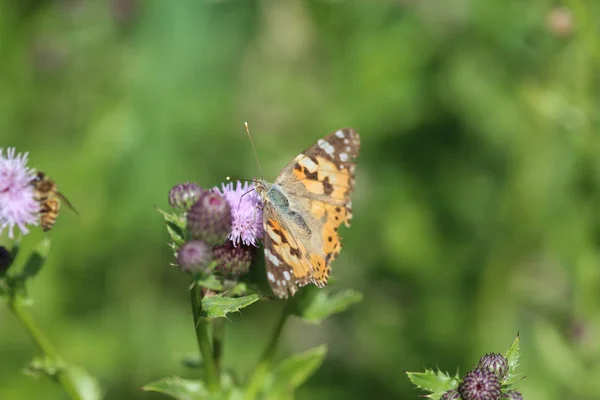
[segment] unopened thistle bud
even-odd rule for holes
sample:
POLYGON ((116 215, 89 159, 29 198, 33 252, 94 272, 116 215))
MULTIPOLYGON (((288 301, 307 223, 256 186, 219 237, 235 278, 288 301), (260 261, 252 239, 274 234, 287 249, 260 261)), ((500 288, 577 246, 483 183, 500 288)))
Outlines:
POLYGON ((213 257, 217 264, 216 271, 223 276, 233 278, 239 278, 247 273, 252 263, 253 258, 256 253, 256 247, 247 245, 240 244, 236 246, 228 239, 224 244, 213 248, 213 257))
POLYGON ((458 390, 463 400, 499 400, 501 393, 501 385, 498 379, 494 373, 487 370, 479 369, 475 369, 465 375, 462 382, 459 386, 458 390))
POLYGON ((212 192, 203 192, 190 209, 187 216, 187 226, 193 238, 202 240, 212 245, 219 245, 223 243, 231 231, 232 223, 231 209, 228 203, 220 194, 212 192))
POLYGON ((500 354, 496 353, 489 353, 482 357, 479 361, 478 368, 481 369, 487 370, 494 373, 499 380, 502 381, 505 379, 508 373, 508 361, 505 357, 500 354))
POLYGON ((198 199, 203 191, 198 185, 194 183, 187 182, 182 184, 177 185, 172 188, 169 193, 169 203, 172 207, 181 211, 187 211, 198 199))
POLYGON ((211 249, 206 243, 196 240, 188 241, 180 247, 177 253, 177 258, 178 264, 181 270, 195 275, 206 271, 211 260, 211 249))

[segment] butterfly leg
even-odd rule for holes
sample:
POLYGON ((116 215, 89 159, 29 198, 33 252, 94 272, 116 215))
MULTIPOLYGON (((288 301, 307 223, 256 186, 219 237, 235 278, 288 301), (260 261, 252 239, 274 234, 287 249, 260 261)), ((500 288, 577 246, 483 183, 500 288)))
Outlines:
POLYGON ((256 222, 256 214, 257 214, 256 210, 259 209, 260 209, 262 212, 263 208, 262 206, 257 204, 254 209, 253 211, 253 215, 252 222, 242 229, 242 234, 256 222))

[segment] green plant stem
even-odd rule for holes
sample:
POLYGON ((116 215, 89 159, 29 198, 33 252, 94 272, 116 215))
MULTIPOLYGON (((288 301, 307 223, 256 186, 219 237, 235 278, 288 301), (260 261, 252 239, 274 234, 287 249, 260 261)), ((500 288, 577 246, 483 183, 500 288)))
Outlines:
POLYGON ((205 378, 208 386, 211 391, 216 392, 220 389, 220 380, 213 355, 211 341, 209 335, 211 324, 208 319, 201 316, 202 309, 201 298, 202 300, 201 287, 197 285, 194 285, 190 292, 191 292, 191 301, 195 330, 199 350, 203 361, 205 373, 205 378))
POLYGON ((74 400, 80 400, 82 399, 75 383, 67 372, 62 367, 64 363, 58 355, 48 339, 35 323, 32 317, 23 303, 23 300, 20 296, 16 295, 10 298, 8 303, 11 311, 19 321, 32 338, 40 350, 45 356, 53 361, 58 367, 58 371, 56 374, 56 379, 66 393, 74 400))
POLYGON ((245 399, 250 400, 256 398, 264 381, 264 377, 270 367, 277 350, 283 328, 288 319, 291 314, 293 301, 288 299, 281 314, 269 343, 264 350, 258 363, 253 373, 249 379, 246 388, 246 394, 245 399))
POLYGON ((223 352, 223 345, 225 330, 225 318, 219 318, 214 321, 213 326, 213 356, 215 363, 217 374, 219 377, 221 374, 221 363, 223 352))

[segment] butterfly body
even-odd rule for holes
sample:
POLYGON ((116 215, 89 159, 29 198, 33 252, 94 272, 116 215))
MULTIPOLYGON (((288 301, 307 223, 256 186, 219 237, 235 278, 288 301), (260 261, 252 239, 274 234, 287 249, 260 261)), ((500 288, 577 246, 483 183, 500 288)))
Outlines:
POLYGON ((283 169, 274 183, 269 183, 261 179, 254 179, 255 188, 263 201, 263 216, 265 259, 267 268, 267 279, 275 295, 280 298, 294 295, 299 287, 312 283, 319 287, 325 287, 331 270, 331 264, 341 250, 341 243, 337 231, 340 224, 345 223, 348 227, 352 216, 350 196, 353 189, 355 164, 353 160, 358 154, 360 145, 358 133, 351 129, 341 129, 321 139, 296 157, 283 169))

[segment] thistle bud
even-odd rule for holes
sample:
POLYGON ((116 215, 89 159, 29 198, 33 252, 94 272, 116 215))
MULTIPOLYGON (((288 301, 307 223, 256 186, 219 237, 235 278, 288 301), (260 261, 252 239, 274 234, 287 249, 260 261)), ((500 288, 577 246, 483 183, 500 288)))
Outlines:
POLYGON ((227 240, 224 244, 213 248, 213 257, 217 264, 216 271, 222 276, 234 278, 239 278, 247 273, 252 263, 252 261, 256 252, 256 248, 253 246, 242 245, 234 246, 230 240, 227 240))
POLYGON ((499 380, 502 381, 505 379, 508 373, 508 361, 505 357, 500 354, 496 353, 489 353, 482 357, 479 361, 478 368, 481 369, 487 370, 494 373, 499 380))
POLYGON ((213 245, 222 244, 225 240, 231 231, 232 223, 231 209, 227 201, 220 194, 211 192, 203 192, 198 199, 189 210, 187 217, 187 226, 194 239, 203 240, 209 244, 213 245))
POLYGON ((208 267, 211 260, 211 249, 207 244, 201 241, 194 240, 187 242, 180 247, 177 253, 177 259, 179 266, 182 271, 190 273, 194 275, 200 273, 205 272, 208 267))
POLYGON ((198 199, 203 191, 198 185, 194 183, 187 182, 182 184, 177 185, 172 188, 169 193, 169 203, 172 207, 181 211, 187 211, 198 199))
POLYGON ((475 369, 465 375, 462 382, 459 386, 458 390, 463 400, 499 400, 501 393, 501 385, 498 379, 494 373, 490 371, 481 369, 475 369))

